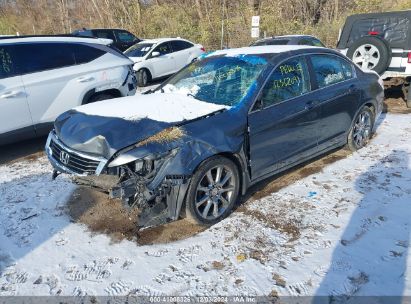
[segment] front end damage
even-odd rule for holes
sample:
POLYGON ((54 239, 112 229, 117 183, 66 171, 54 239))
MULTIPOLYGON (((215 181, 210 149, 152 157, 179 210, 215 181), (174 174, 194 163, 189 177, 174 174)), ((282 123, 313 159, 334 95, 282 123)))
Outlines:
POLYGON ((75 183, 94 188, 108 193, 110 198, 121 199, 126 208, 138 208, 139 212, 138 224, 140 228, 160 225, 178 219, 190 179, 190 175, 178 174, 168 174, 170 168, 175 166, 175 159, 180 151, 178 147, 162 153, 151 153, 142 158, 136 159, 135 151, 130 148, 138 148, 137 145, 127 149, 132 153, 126 151, 113 156, 111 160, 76 151, 65 145, 58 137, 55 132, 51 132, 46 143, 46 152, 50 162, 54 168, 53 178, 62 173, 67 173, 75 177, 75 183))

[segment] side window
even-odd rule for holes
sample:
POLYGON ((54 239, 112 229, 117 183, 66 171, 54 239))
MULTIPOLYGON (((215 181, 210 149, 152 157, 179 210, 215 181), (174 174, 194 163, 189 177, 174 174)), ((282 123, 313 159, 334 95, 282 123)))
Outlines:
POLYGON ((343 60, 341 60, 344 76, 346 80, 353 78, 354 78, 355 69, 353 65, 347 61, 343 60))
POLYGON ((118 41, 123 42, 132 42, 137 39, 136 38, 136 37, 130 33, 126 31, 115 31, 115 34, 118 41))
POLYGON ((300 96, 310 90, 310 83, 308 73, 307 65, 304 57, 296 57, 284 62, 274 70, 262 92, 262 98, 263 106, 267 107, 285 100, 300 96))
POLYGON ((322 88, 345 80, 353 77, 352 66, 350 71, 350 67, 344 67, 346 62, 342 59, 335 56, 323 55, 312 55, 311 59, 313 66, 314 72, 319 88, 322 88))
POLYGON ((115 40, 115 38, 112 30, 93 30, 93 35, 98 38, 110 39, 115 40))
POLYGON ((22 67, 22 72, 27 73, 32 73, 75 65, 74 53, 69 43, 43 43, 29 44, 23 43, 21 44, 16 44, 15 47, 17 57, 24 59, 25 64, 22 67))
POLYGON ((173 40, 175 41, 171 41, 171 44, 173 52, 175 52, 179 51, 193 47, 193 44, 190 43, 185 41, 179 40, 173 40))
POLYGON ((76 64, 82 64, 87 63, 96 59, 104 55, 105 53, 104 51, 93 47, 81 44, 74 44, 73 43, 72 48, 74 55, 76 64))
POLYGON ((300 40, 298 44, 301 45, 307 45, 311 46, 313 45, 311 41, 305 38, 304 38, 300 40))
POLYGON ((325 46, 320 40, 313 38, 311 40, 311 45, 319 47, 325 47, 325 46))
POLYGON ((162 55, 168 54, 172 52, 170 48, 170 46, 168 42, 164 42, 166 43, 163 43, 156 47, 153 51, 154 52, 159 52, 161 56, 162 55))
POLYGON ((17 64, 15 60, 15 57, 12 51, 12 46, 4 45, 0 47, 0 79, 6 78, 18 75, 17 66, 17 64))

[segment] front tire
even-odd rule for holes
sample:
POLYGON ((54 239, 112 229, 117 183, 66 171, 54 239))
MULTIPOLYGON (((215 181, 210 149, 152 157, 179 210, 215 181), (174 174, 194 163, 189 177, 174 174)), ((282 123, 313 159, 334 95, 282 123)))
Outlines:
POLYGON ((193 176, 188 190, 186 202, 186 211, 187 219, 196 224, 207 226, 213 225, 227 216, 231 212, 239 194, 240 182, 239 173, 236 165, 230 160, 224 157, 216 156, 205 161, 196 171, 193 176))
POLYGON ((348 136, 347 145, 348 149, 352 151, 356 151, 366 146, 371 138, 374 124, 374 117, 373 113, 369 107, 364 106, 357 115, 351 128, 348 136))
POLYGON ((147 69, 142 69, 137 72, 137 83, 139 87, 143 87, 147 86, 147 85, 150 81, 151 80, 151 76, 147 69))

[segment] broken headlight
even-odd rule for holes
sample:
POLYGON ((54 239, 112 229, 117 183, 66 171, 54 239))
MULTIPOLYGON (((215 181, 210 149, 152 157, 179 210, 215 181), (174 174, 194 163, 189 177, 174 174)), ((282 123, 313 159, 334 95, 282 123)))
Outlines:
POLYGON ((123 166, 127 166, 130 170, 138 174, 144 175, 151 172, 156 168, 159 168, 164 162, 166 160, 176 155, 178 150, 179 149, 175 149, 162 153, 154 154, 150 154, 142 158, 138 158, 129 152, 122 155, 120 155, 111 162, 108 167, 111 168, 123 166))

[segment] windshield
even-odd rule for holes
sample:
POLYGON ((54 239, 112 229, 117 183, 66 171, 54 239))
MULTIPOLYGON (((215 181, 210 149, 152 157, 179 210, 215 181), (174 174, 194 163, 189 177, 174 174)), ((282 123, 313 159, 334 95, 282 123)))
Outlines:
POLYGON ((129 57, 142 57, 146 55, 151 49, 153 45, 152 43, 137 43, 125 51, 124 54, 128 56, 129 57))
POLYGON ((185 94, 205 102, 229 106, 234 106, 239 103, 246 94, 253 83, 267 64, 267 61, 264 55, 239 55, 235 57, 220 56, 210 57, 195 62, 191 64, 169 80, 160 89, 161 92, 166 93, 171 92, 185 94))

